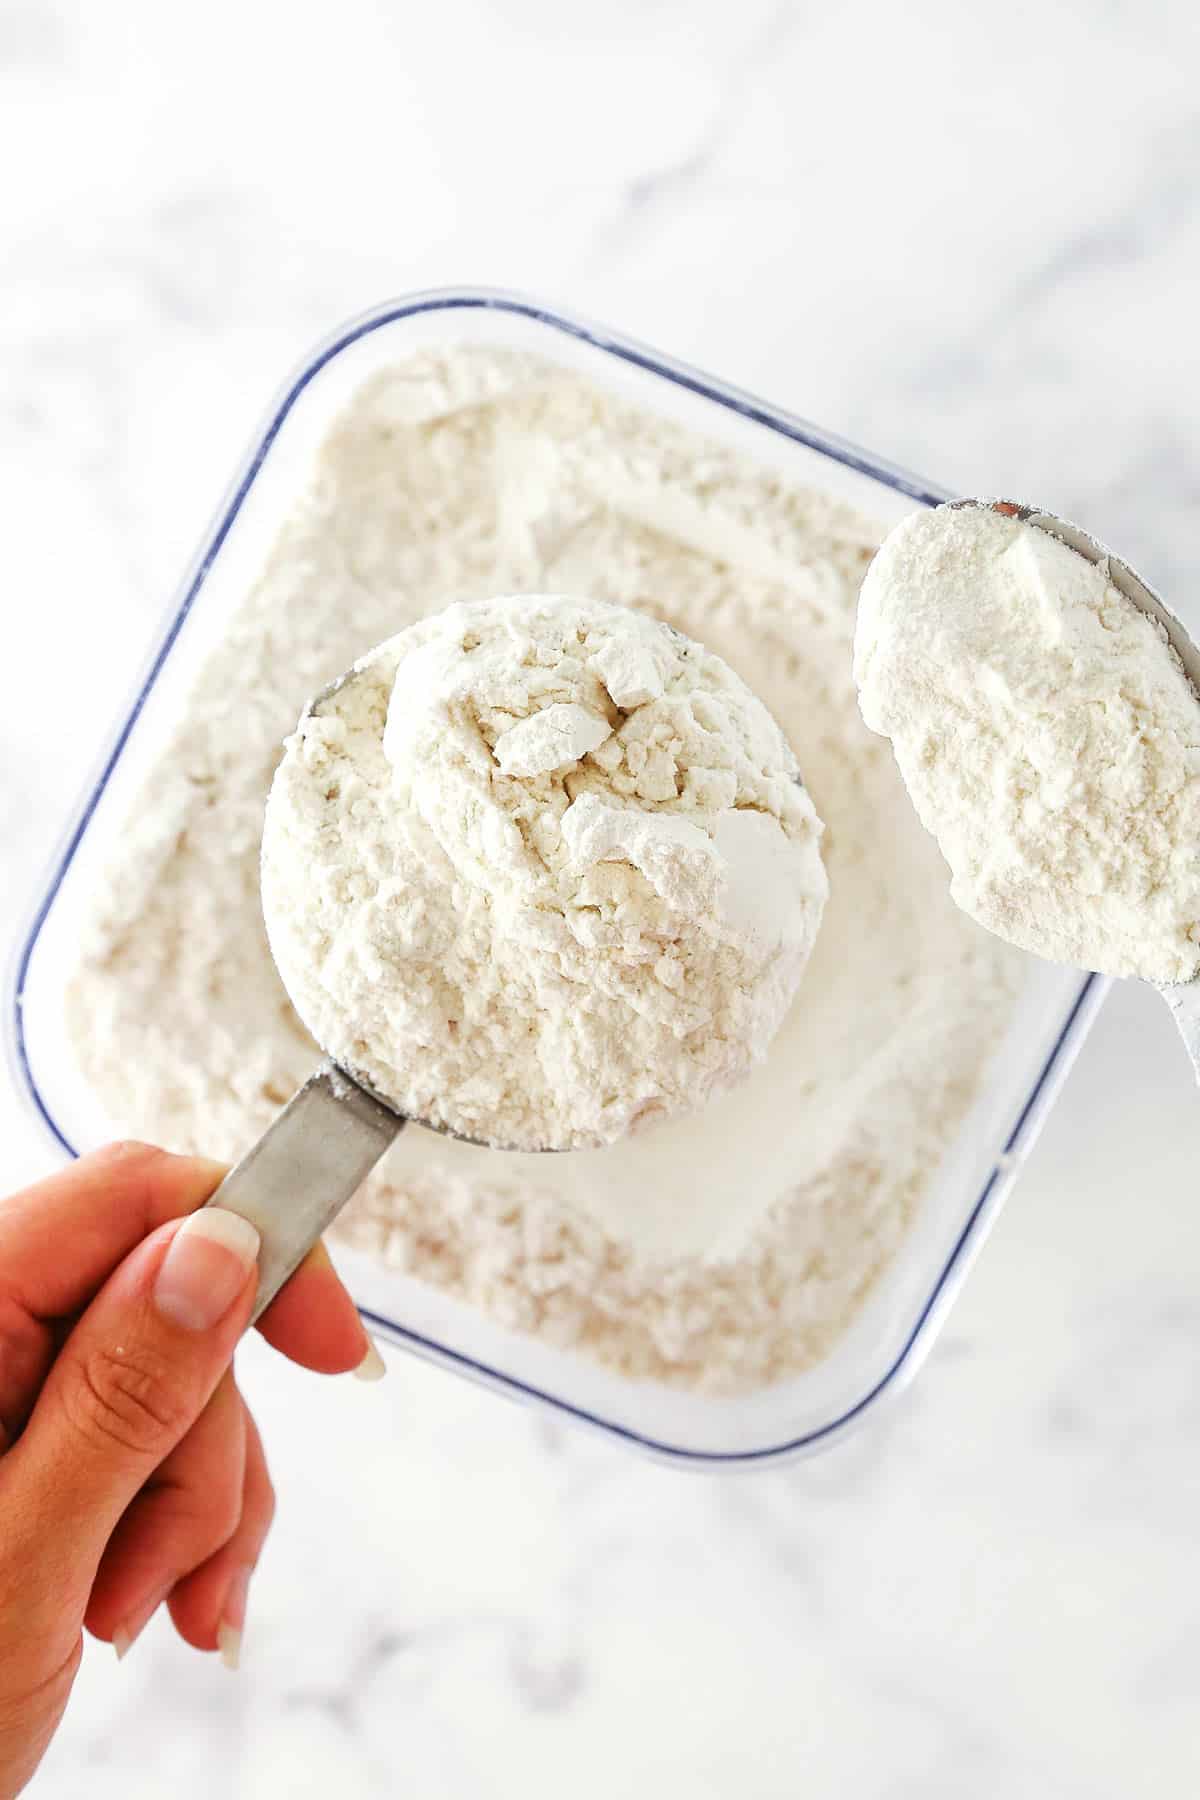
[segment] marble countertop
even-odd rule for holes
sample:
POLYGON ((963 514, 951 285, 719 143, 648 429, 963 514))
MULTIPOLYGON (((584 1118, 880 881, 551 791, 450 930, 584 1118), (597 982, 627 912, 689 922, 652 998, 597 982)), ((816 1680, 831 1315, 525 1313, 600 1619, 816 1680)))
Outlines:
MULTIPOLYGON (((959 489, 1033 495, 1112 539, 1198 623, 1200 162, 1197 15, 1171 0, 1074 0, 1041 9, 867 0, 821 9, 769 0, 618 0, 586 10, 544 0, 459 0, 419 10, 346 0, 336 9, 212 0, 201 8, 0 0, 0 448, 5 494, 0 905, 11 926, 197 535, 271 391, 309 341, 346 315, 400 290, 460 281, 516 286, 571 305, 729 377, 959 489)), ((663 1471, 397 1355, 382 1386, 315 1382, 248 1346, 243 1380, 265 1430, 280 1496, 279 1524, 254 1589, 243 1671, 233 1678, 153 1626, 124 1665, 90 1647, 68 1719, 33 1791, 51 1800, 318 1796, 657 1796, 935 1800, 1192 1795, 1200 1782, 1200 1102, 1166 1014, 1152 994, 1124 988, 1113 996, 922 1378, 890 1415, 817 1461, 737 1479, 663 1471)), ((8 1095, 0 1103, 0 1188, 48 1167, 51 1155, 8 1095)))

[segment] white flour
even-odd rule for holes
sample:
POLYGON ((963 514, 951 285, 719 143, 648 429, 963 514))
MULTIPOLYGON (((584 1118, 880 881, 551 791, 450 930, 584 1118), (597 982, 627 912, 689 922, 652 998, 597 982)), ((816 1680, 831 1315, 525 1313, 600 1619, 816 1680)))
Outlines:
POLYGON ((268 951, 260 915, 258 857, 264 804, 281 745, 309 696, 375 643, 453 600, 535 591, 579 592, 632 607, 686 631, 728 661, 782 724, 827 831, 821 846, 832 889, 807 973, 765 1064, 696 1119, 668 1120, 610 1148, 549 1157, 482 1150, 414 1129, 404 1133, 341 1224, 345 1235, 383 1261, 458 1294, 508 1325, 581 1350, 627 1373, 723 1390, 743 1389, 812 1364, 836 1341, 903 1236, 928 1180, 975 1093, 1016 960, 952 905, 940 856, 914 816, 888 748, 861 723, 850 673, 856 593, 879 532, 847 504, 785 484, 775 472, 648 414, 543 361, 485 349, 422 354, 372 381, 337 425, 261 579, 234 616, 226 642, 203 667, 169 749, 147 777, 70 992, 71 1027, 84 1068, 120 1127, 228 1158, 244 1149, 313 1066, 314 1048, 288 1003, 268 951), (653 1193, 661 1257, 632 1251, 624 1222, 644 1218, 653 1193), (748 1225, 737 1198, 750 1191, 763 1203, 748 1225))
POLYGON ((379 646, 289 739, 267 806, 262 865, 263 906, 274 959, 297 1011, 322 1047, 405 1114, 474 1139, 523 1150, 596 1148, 667 1114, 698 1109, 762 1061, 794 995, 819 926, 828 886, 818 847, 820 826, 780 728, 737 676, 701 645, 625 608, 552 596, 516 596, 454 606, 379 646))
POLYGON ((1102 972, 1166 982, 1190 980, 1200 964, 1200 704, 1163 632, 1110 583, 1104 570, 1035 526, 983 509, 943 508, 910 516, 887 537, 863 585, 854 662, 865 721, 889 738, 922 823, 936 836, 952 872, 952 897, 997 935, 1049 959, 1102 972))

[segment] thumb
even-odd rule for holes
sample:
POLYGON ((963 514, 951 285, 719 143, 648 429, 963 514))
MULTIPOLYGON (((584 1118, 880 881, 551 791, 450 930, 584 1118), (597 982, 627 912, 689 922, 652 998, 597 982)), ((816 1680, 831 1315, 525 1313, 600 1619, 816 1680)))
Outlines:
POLYGON ((251 1224, 224 1209, 208 1207, 163 1227, 142 1242, 115 1271, 75 1325, 53 1366, 22 1435, 0 1465, 6 1520, 16 1525, 29 1554, 28 1575, 36 1594, 61 1615, 69 1599, 84 1602, 104 1547, 122 1513, 156 1468, 181 1440, 206 1405, 229 1362, 252 1309, 259 1238, 251 1224))

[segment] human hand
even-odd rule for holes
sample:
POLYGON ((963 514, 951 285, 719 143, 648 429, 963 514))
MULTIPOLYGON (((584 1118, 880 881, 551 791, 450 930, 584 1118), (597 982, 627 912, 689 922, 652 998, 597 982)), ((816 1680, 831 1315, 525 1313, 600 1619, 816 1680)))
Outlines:
MULTIPOLYGON (((236 1664, 249 1581, 271 1522, 275 1502, 257 1430, 234 1383, 231 1360, 252 1308, 258 1240, 252 1227, 217 1207, 197 1212, 226 1172, 221 1165, 136 1144, 116 1144, 0 1203, 0 1797, 17 1794, 37 1765, 62 1715, 82 1653, 82 1626, 123 1654, 164 1600, 181 1637, 236 1664)), ((318 1246, 258 1321, 263 1337, 295 1362, 322 1372, 383 1372, 377 1355, 324 1251, 318 1246)))

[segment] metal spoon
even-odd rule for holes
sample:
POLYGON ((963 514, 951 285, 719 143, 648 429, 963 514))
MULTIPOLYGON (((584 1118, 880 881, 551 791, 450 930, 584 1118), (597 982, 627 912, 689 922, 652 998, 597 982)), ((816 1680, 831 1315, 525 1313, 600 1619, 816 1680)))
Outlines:
MULTIPOLYGON (((948 503, 955 508, 982 508, 1022 521, 1053 536, 1094 564, 1105 565, 1112 584, 1137 608, 1162 626, 1200 702, 1200 650, 1176 614, 1135 570, 1092 535, 1070 521, 1028 505, 1004 499, 970 498, 948 503)), ((1186 983, 1157 986, 1175 1021, 1187 1052, 1200 1082, 1200 979, 1186 983)))
MULTIPOLYGON (((259 1279, 252 1316, 256 1320, 343 1208, 409 1120, 357 1075, 328 1056, 225 1178, 206 1204, 218 1205, 247 1219, 260 1234, 259 1279)), ((357 664, 321 689, 305 710, 304 718, 314 715, 363 672, 364 664, 357 664)), ((424 1120, 413 1121, 468 1143, 483 1143, 424 1120)))

